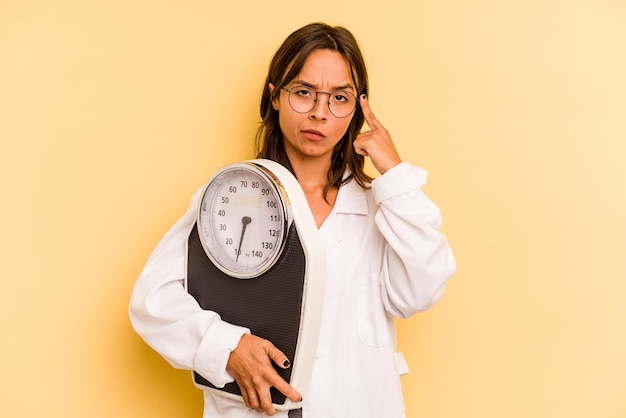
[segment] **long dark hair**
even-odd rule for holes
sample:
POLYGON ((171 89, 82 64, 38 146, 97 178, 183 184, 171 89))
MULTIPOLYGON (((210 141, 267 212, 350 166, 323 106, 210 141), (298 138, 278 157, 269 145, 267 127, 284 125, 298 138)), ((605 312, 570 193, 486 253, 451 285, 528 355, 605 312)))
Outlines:
MULTIPOLYGON (((322 23, 312 23, 301 28, 290 34, 275 54, 270 64, 268 74, 264 84, 260 107, 261 124, 256 134, 256 150, 259 158, 264 158, 276 161, 294 172, 285 151, 282 132, 279 123, 279 115, 272 105, 273 96, 268 87, 270 83, 274 85, 274 95, 280 94, 281 89, 299 74, 310 54, 316 50, 325 49, 335 51, 343 55, 349 63, 353 81, 357 90, 357 95, 368 94, 368 78, 366 66, 357 42, 351 32, 342 27, 335 27, 322 23)), ((363 126, 364 118, 361 108, 357 105, 348 129, 333 151, 331 166, 327 175, 328 181, 324 191, 324 197, 332 187, 338 187, 354 178, 361 187, 367 188, 373 179, 364 172, 364 157, 354 151, 352 144, 363 126), (347 167, 351 174, 343 180, 343 174, 347 167)))

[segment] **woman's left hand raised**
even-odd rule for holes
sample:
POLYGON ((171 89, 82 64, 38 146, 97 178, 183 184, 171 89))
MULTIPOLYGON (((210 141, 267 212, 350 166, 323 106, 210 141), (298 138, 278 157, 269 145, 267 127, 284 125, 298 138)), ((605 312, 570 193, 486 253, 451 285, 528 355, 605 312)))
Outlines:
POLYGON ((363 94, 359 100, 360 106, 370 130, 358 134, 353 144, 356 153, 365 156, 369 156, 375 168, 382 174, 399 164, 402 161, 394 145, 389 133, 379 121, 375 117, 369 105, 368 99, 363 94))

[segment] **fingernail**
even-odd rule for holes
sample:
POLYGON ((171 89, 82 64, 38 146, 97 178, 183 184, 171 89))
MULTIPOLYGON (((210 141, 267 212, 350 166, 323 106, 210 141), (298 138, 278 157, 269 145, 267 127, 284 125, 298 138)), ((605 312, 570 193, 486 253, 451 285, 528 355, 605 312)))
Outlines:
POLYGON ((283 366, 285 367, 289 367, 291 364, 291 362, 287 359, 283 362, 283 366))

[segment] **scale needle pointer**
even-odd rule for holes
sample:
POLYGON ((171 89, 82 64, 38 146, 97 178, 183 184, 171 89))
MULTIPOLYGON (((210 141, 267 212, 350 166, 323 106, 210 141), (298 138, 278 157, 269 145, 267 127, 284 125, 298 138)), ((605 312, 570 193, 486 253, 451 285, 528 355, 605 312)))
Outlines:
POLYGON ((245 232, 248 224, 251 223, 251 218, 245 215, 242 219, 242 231, 236 258, 235 262, 238 262, 239 255, 241 254, 241 248, 244 237, 245 232))

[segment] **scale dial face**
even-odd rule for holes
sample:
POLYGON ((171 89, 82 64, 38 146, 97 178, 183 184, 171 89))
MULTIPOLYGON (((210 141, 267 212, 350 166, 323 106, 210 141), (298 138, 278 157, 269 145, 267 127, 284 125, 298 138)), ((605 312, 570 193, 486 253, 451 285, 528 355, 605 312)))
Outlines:
POLYGON ((259 276, 269 269, 277 260, 284 246, 288 229, 289 219, 285 193, 281 185, 262 168, 251 163, 237 163, 228 166, 214 174, 207 184, 198 209, 198 230, 201 242, 207 255, 216 266, 225 273, 233 277, 245 279, 259 276))

